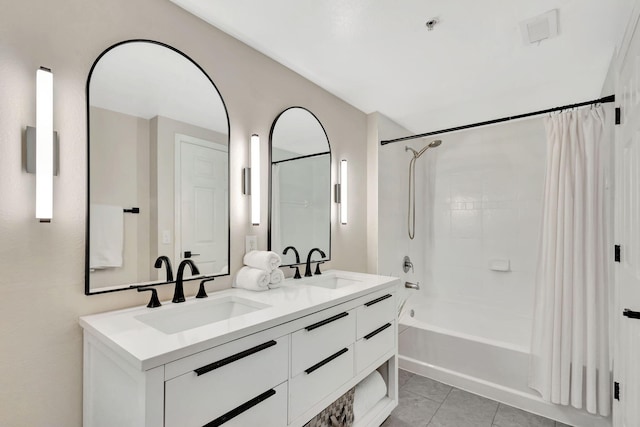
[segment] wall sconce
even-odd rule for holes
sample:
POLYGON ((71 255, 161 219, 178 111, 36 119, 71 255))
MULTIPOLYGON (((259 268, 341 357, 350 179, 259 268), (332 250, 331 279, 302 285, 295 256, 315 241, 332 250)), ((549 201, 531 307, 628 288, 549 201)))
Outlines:
POLYGON ((251 196, 251 223, 255 226, 260 224, 260 149, 260 140, 258 134, 252 134, 250 141, 250 167, 243 170, 243 194, 251 196))
POLYGON ((341 160, 340 165, 338 182, 335 186, 335 202, 339 204, 339 215, 341 224, 347 224, 348 218, 348 169, 347 160, 341 160))
POLYGON ((53 76, 51 70, 41 66, 36 73, 36 127, 27 127, 26 135, 27 147, 27 172, 36 174, 36 218, 43 222, 50 222, 52 218, 53 202, 53 177, 57 172, 57 159, 58 145, 57 134, 53 130, 53 76))

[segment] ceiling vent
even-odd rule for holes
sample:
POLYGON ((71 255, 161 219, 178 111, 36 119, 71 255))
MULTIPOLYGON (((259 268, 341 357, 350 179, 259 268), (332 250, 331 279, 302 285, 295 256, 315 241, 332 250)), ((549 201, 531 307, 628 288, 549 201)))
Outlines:
POLYGON ((550 11, 520 23, 521 31, 525 45, 530 44, 538 43, 544 40, 557 36, 558 32, 558 9, 554 9, 550 11))

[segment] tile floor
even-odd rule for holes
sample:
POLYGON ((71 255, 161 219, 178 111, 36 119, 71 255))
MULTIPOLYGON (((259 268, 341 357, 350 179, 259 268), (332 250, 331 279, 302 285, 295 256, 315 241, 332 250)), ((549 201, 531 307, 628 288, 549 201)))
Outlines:
POLYGON ((444 384, 400 369, 399 382, 399 405, 381 427, 557 427, 570 427, 565 424, 548 419, 444 384))

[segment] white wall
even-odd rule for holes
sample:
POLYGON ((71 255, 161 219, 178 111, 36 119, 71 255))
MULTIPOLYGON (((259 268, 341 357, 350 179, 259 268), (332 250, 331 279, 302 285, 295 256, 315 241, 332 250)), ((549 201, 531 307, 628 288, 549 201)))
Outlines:
POLYGON ((92 173, 92 189, 90 203, 120 206, 124 208, 138 207, 142 210, 138 215, 125 214, 123 218, 124 230, 123 265, 119 268, 98 269, 89 274, 93 289, 115 285, 140 282, 149 280, 150 262, 149 227, 151 218, 149 207, 150 202, 149 185, 149 120, 97 107, 91 107, 90 111, 91 117, 92 147, 90 151, 90 169, 92 173))
MULTIPOLYGON (((379 257, 378 268, 380 273, 397 275, 411 281, 420 281, 420 295, 467 301, 529 317, 532 313, 541 205, 544 183, 546 140, 541 117, 437 136, 427 140, 416 140, 385 145, 379 148, 379 257), (434 139, 440 139, 444 142, 439 147, 427 150, 416 162, 416 238, 410 241, 407 235, 408 185, 410 153, 405 152, 405 146, 420 149, 434 139), (511 272, 497 272, 489 270, 489 262, 493 259, 510 260, 511 272), (416 270, 414 274, 403 274, 400 269, 404 254, 411 255, 416 270)), ((386 135, 379 138, 408 135, 384 117, 378 128, 386 130, 386 135)))
MULTIPOLYGON (((2 348, 0 359, 0 425, 4 427, 31 426, 80 426, 82 405, 82 338, 78 316, 146 303, 148 296, 132 292, 84 296, 84 262, 87 195, 86 114, 85 84, 92 62, 107 47, 124 39, 147 38, 162 41, 183 51, 201 65, 218 86, 230 115, 231 272, 240 268, 246 233, 257 233, 260 248, 266 248, 267 164, 267 140, 273 119, 286 108, 297 104, 310 109, 324 123, 336 161, 343 158, 349 159, 351 211, 349 225, 337 226, 335 205, 332 212, 332 260, 327 267, 366 270, 366 115, 282 66, 204 23, 166 0, 107 0, 60 0, 48 2, 25 0, 4 2, 0 16, 0 147, 0 340, 2 348), (43 64, 54 71, 54 126, 60 135, 60 175, 54 179, 54 222, 40 225, 34 218, 35 177, 24 172, 22 140, 25 126, 35 124, 35 70, 43 64), (249 199, 241 194, 241 168, 248 165, 248 139, 253 132, 261 135, 263 143, 262 222, 257 228, 249 225, 249 199)), ((229 287, 230 277, 209 284, 214 289, 229 287)), ((171 286, 161 287, 161 298, 170 298, 171 286)), ((186 293, 194 294, 197 283, 186 285, 186 293)), ((338 173, 334 163, 332 170, 333 183, 338 173)))
MULTIPOLYGON (((370 209, 375 208, 378 214, 377 222, 377 273, 400 277, 403 284, 407 281, 423 285, 427 271, 425 259, 426 238, 428 234, 424 214, 426 201, 424 199, 428 183, 423 179, 426 169, 426 165, 433 152, 426 153, 416 162, 416 230, 415 239, 411 240, 408 235, 408 192, 409 164, 413 154, 405 150, 406 145, 419 150, 431 141, 419 139, 411 141, 394 143, 381 146, 380 141, 408 135, 412 133, 380 113, 369 114, 369 138, 375 134, 375 144, 378 151, 377 206, 370 206, 370 209), (404 256, 409 256, 415 268, 405 273, 402 268, 404 256)), ((399 301, 401 305, 405 297, 415 296, 417 292, 403 289, 399 301)), ((370 148, 373 142, 369 139, 370 148)))

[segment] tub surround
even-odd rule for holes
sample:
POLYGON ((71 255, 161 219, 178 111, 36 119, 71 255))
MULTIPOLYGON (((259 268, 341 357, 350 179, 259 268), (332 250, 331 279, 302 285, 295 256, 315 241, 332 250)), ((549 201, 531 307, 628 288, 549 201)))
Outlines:
POLYGON ((287 279, 282 287, 264 292, 254 292, 235 288, 214 293, 206 300, 189 299, 180 305, 168 303, 158 308, 141 307, 81 317, 80 324, 84 328, 85 346, 85 426, 114 423, 129 425, 201 425, 247 404, 266 390, 274 397, 237 417, 229 425, 256 419, 267 420, 265 425, 301 425, 376 369, 382 372, 388 387, 387 397, 356 425, 368 425, 382 422, 397 404, 397 347, 396 292, 399 282, 397 278, 330 270, 321 275, 299 280, 287 279), (153 320, 172 310, 189 312, 208 305, 212 312, 225 303, 235 303, 248 306, 246 313, 172 333, 153 320), (209 375, 199 374, 198 370, 257 348, 255 356, 244 356, 209 375), (101 419, 122 404, 126 404, 129 419, 101 419), (133 402, 124 403, 108 393, 109 387, 116 387, 133 402), (204 405, 195 405, 200 399, 204 405), (216 404, 210 405, 213 396, 216 404))

